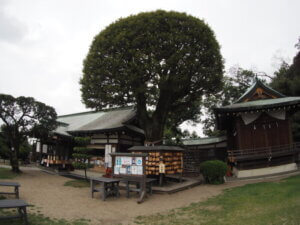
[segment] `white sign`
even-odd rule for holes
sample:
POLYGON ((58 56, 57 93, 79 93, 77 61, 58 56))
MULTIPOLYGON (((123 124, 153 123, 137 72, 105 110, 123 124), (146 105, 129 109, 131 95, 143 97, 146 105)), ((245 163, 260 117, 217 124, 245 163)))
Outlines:
POLYGON ((121 165, 131 165, 132 163, 132 157, 121 157, 121 165))
POLYGON ((115 164, 119 166, 121 166, 122 165, 121 160, 121 156, 120 158, 119 156, 115 158, 115 164))
POLYGON ((120 167, 120 174, 127 174, 127 172, 126 168, 120 167))
POLYGON ((143 165, 143 162, 142 157, 136 157, 135 159, 136 165, 141 166, 143 165))
POLYGON ((137 166, 137 174, 139 175, 143 175, 143 166, 137 166))
POLYGON ((134 175, 138 174, 138 166, 133 166, 135 165, 131 166, 131 174, 135 174, 134 175))
POLYGON ((161 163, 159 165, 159 173, 165 173, 165 164, 161 163))
POLYGON ((114 174, 120 174, 120 167, 119 166, 115 166, 114 170, 114 174))

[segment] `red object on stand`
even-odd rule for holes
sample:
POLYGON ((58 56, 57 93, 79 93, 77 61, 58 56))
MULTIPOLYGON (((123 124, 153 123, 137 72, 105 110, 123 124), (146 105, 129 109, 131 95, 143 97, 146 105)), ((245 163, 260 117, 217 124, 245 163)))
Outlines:
POLYGON ((112 178, 112 168, 106 168, 105 175, 103 175, 103 177, 112 178))

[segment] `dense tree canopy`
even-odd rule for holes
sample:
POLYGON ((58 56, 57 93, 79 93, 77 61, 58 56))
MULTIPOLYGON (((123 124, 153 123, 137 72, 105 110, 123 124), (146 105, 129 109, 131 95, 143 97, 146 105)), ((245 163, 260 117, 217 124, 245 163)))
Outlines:
MULTIPOLYGON (((288 96, 300 96, 300 37, 298 42, 295 46, 299 50, 293 60, 293 63, 290 65, 284 61, 282 63, 279 69, 273 74, 275 75, 270 85, 275 89, 280 92, 288 96)), ((293 123, 292 127, 294 139, 296 141, 300 141, 300 112, 298 112, 293 115, 293 123)))
POLYGON ((183 13, 159 11, 143 13, 118 20, 99 33, 94 39, 84 63, 83 76, 80 81, 83 101, 87 107, 100 109, 111 106, 135 105, 140 123, 145 132, 146 140, 153 141, 161 140, 166 120, 171 117, 172 123, 176 125, 184 120, 197 118, 203 97, 216 93, 222 88, 223 64, 218 43, 213 32, 207 24, 201 20, 183 13))
POLYGON ((232 104, 240 97, 244 94, 248 88, 252 85, 255 78, 258 74, 251 70, 244 69, 240 67, 231 67, 227 76, 223 77, 224 87, 221 91, 214 95, 209 96, 204 100, 205 110, 205 119, 202 121, 203 125, 203 133, 208 136, 220 135, 220 131, 216 130, 215 123, 215 116, 213 110, 213 108, 227 105, 232 104))
MULTIPOLYGON (((3 125, 1 129, 0 127, 0 157, 3 159, 10 159, 11 151, 10 147, 10 143, 6 135, 5 129, 6 129, 5 125, 3 125)), ((25 139, 21 144, 20 146, 19 157, 22 161, 27 161, 29 157, 30 152, 32 148, 33 147, 29 144, 27 139, 25 139)))
POLYGON ((57 114, 53 108, 35 100, 34 98, 28 97, 23 97, 23 96, 15 98, 13 96, 4 94, 0 94, 0 117, 4 123, 2 130, 3 135, 7 138, 11 152, 10 157, 12 168, 14 172, 19 172, 18 160, 19 156, 20 146, 25 140, 29 136, 33 136, 35 132, 39 132, 43 134, 56 128, 56 120, 57 114))

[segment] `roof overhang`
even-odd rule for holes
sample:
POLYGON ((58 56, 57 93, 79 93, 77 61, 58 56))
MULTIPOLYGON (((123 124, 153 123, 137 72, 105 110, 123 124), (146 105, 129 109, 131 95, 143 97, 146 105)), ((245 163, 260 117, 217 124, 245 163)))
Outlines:
POLYGON ((81 136, 94 134, 105 133, 123 132, 122 131, 133 133, 140 136, 144 136, 144 134, 143 130, 139 129, 140 128, 134 129, 129 128, 127 125, 124 125, 124 126, 112 128, 106 129, 87 130, 77 130, 67 131, 70 135, 77 136, 81 136))
POLYGON ((184 149, 180 147, 176 146, 167 146, 162 145, 158 146, 134 146, 128 149, 130 151, 146 151, 144 152, 151 151, 183 151, 184 149))
POLYGON ((287 111, 291 114, 299 110, 300 104, 300 97, 283 97, 285 98, 270 99, 253 101, 233 104, 225 107, 215 108, 214 111, 218 129, 223 130, 230 125, 228 121, 230 121, 235 117, 248 113, 269 112, 282 110, 287 111))
POLYGON ((270 110, 277 110, 282 109, 286 110, 296 108, 300 105, 300 97, 283 97, 285 98, 269 99, 261 100, 246 102, 238 103, 222 107, 216 108, 214 108, 214 112, 218 114, 223 113, 233 113, 253 111, 254 112, 270 110))

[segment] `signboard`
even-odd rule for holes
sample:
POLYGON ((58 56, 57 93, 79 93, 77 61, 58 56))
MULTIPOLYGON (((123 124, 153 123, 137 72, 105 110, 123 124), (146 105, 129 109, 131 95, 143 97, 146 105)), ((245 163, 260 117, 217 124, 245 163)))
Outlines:
POLYGON ((142 157, 126 156, 116 156, 115 159, 114 170, 114 174, 119 175, 143 175, 143 159, 142 157))
POLYGON ((165 173, 165 164, 161 163, 159 165, 159 173, 165 173))

